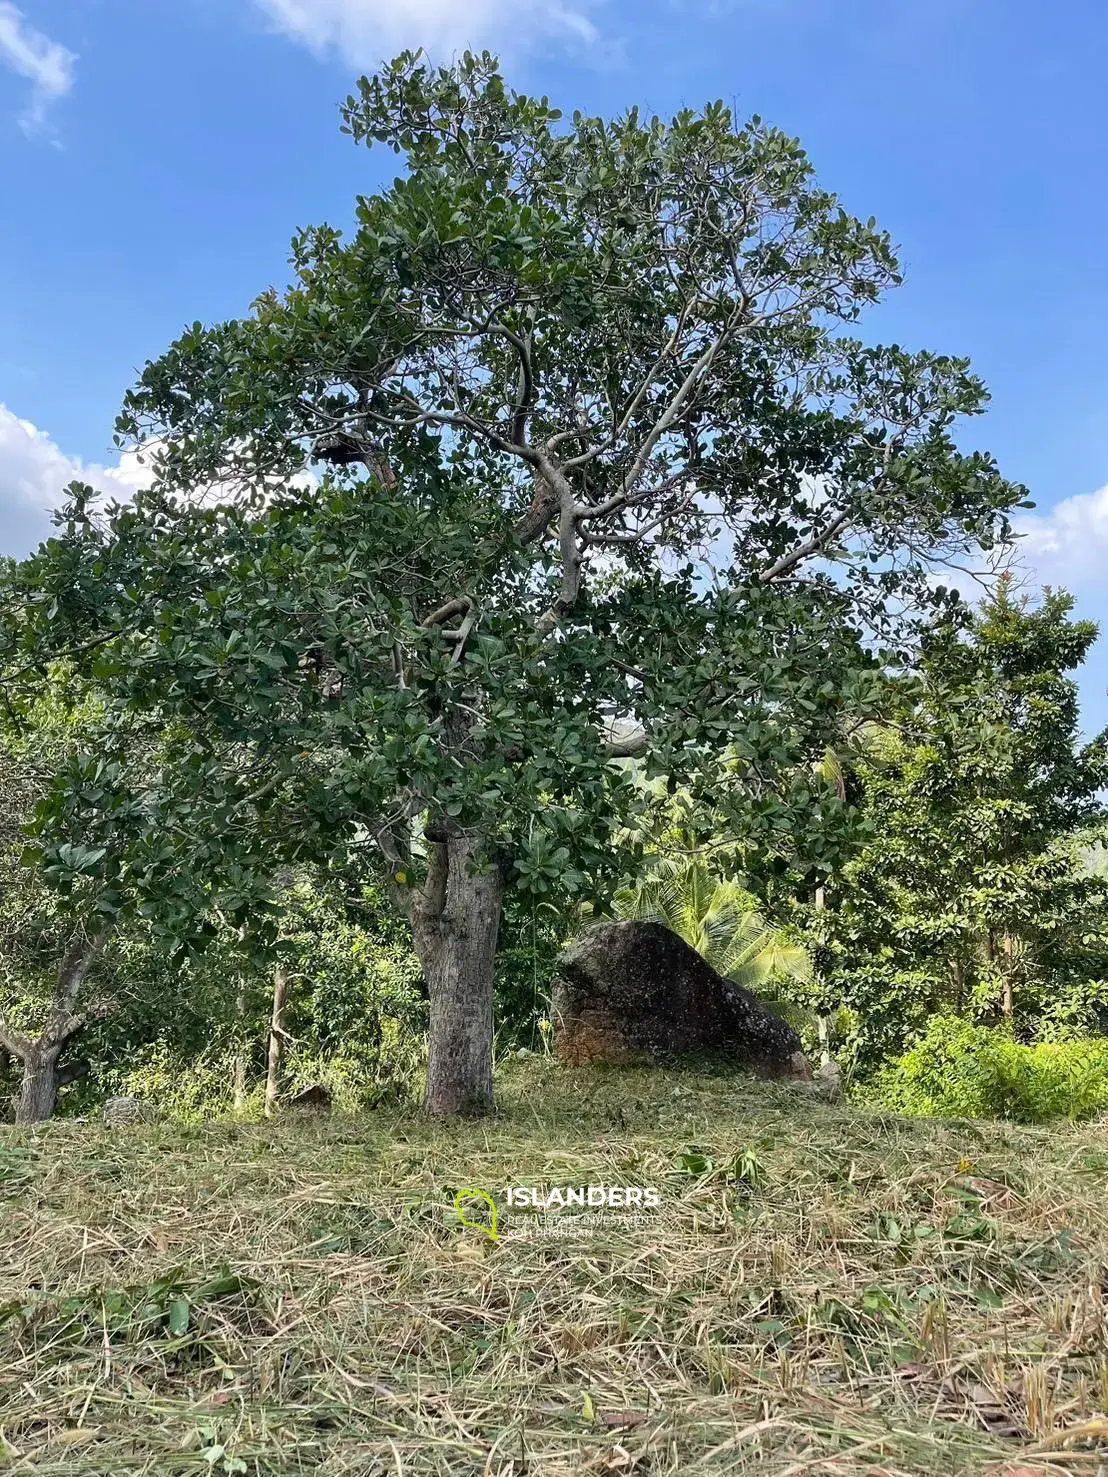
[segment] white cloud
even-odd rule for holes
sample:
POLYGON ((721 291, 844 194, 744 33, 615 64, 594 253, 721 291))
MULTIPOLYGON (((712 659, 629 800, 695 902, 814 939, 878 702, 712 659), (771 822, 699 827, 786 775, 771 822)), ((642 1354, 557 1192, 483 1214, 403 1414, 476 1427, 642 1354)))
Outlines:
MULTIPOLYGON (((74 481, 86 482, 104 495, 104 501, 129 502, 136 492, 154 481, 154 464, 160 444, 156 438, 145 441, 141 453, 127 450, 113 466, 86 463, 63 452, 46 433, 29 421, 19 418, 0 402, 0 555, 23 557, 54 532, 49 514, 62 503, 65 486, 74 481)), ((225 482, 200 485, 191 494, 199 502, 232 498, 236 484, 225 482)), ((308 491, 318 485, 318 476, 309 468, 288 478, 287 486, 308 491)))
POLYGON ((1097 621, 1101 634, 1076 677, 1081 695, 1082 727, 1089 738, 1108 725, 1108 700, 1105 693, 1105 674, 1108 669, 1108 485, 1093 493, 1074 495, 1045 510, 1018 514, 1012 522, 1022 536, 1018 545, 1020 561, 1034 586, 1050 585, 1064 588, 1076 596, 1075 616, 1097 621))
POLYGON ((61 503, 64 488, 74 479, 91 484, 111 498, 126 500, 150 480, 150 468, 141 466, 134 452, 125 452, 116 466, 104 467, 67 456, 46 433, 0 404, 0 554, 23 555, 51 533, 50 511, 61 503))
POLYGON ((488 44, 510 51, 546 40, 560 41, 588 47, 600 45, 600 34, 584 10, 558 0, 254 0, 279 31, 321 55, 335 51, 352 67, 373 70, 386 58, 403 49, 425 48, 436 58, 488 44))
POLYGON ((73 85, 76 55, 34 28, 15 5, 5 0, 0 0, 0 63, 32 83, 31 99, 19 122, 26 132, 33 132, 43 125, 49 105, 66 94, 73 85))
POLYGON ((1019 545, 1022 561, 1038 583, 1064 586, 1075 591, 1090 585, 1104 585, 1108 576, 1108 485, 1093 493, 1072 496, 1041 512, 1021 514, 1012 521, 1022 537, 1019 545))

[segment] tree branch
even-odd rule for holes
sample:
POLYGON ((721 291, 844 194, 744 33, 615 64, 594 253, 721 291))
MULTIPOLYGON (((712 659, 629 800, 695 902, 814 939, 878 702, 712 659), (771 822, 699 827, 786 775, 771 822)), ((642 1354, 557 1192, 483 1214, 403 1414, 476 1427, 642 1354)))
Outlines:
POLYGON ((38 1038, 33 1040, 14 1030, 0 1016, 0 1046, 25 1063, 37 1053, 59 1053, 63 1045, 87 1023, 86 1015, 73 1012, 73 1005, 91 965, 108 935, 105 931, 91 937, 81 933, 75 935, 61 963, 53 989, 51 1018, 38 1038))
POLYGON ((456 615, 464 615, 471 608, 471 602, 467 596, 453 597, 421 622, 421 628, 428 629, 442 624, 456 615))
POLYGON ((580 587, 581 554, 577 538, 577 517, 573 490, 564 474, 544 457, 539 470, 556 495, 559 518, 559 539, 562 561, 561 589, 557 601, 536 621, 536 632, 546 636, 575 603, 580 587))
POLYGON ((850 521, 850 510, 844 510, 835 516, 819 535, 814 536, 779 559, 759 576, 761 583, 767 583, 789 573, 805 560, 813 555, 824 551, 836 534, 850 521))
POLYGON ((638 757, 647 752, 650 746, 650 739, 645 729, 640 728, 620 738, 610 737, 605 746, 606 756, 611 759, 638 757))
MULTIPOLYGON (((671 397, 645 438, 628 472, 624 474, 619 490, 603 503, 587 509, 587 515, 592 518, 606 516, 624 506, 630 501, 656 447, 662 437, 676 422, 679 414, 710 367, 717 354, 731 336, 734 317, 732 313, 731 319, 701 353, 671 397)), ((566 463, 567 467, 576 464, 571 461, 566 463)))
POLYGON ((10 1027, 2 1016, 0 1016, 0 1045, 13 1056, 24 1062, 32 1049, 32 1044, 30 1040, 10 1027))
POLYGON ((442 918, 446 906, 449 875, 449 853, 447 840, 431 840, 427 878, 422 888, 412 893, 411 906, 419 915, 424 925, 436 933, 441 928, 442 918))
POLYGON ((471 606, 461 625, 456 633, 450 633, 455 642, 455 647, 450 657, 448 665, 452 667, 459 664, 464 654, 467 640, 477 620, 478 614, 476 608, 471 606))

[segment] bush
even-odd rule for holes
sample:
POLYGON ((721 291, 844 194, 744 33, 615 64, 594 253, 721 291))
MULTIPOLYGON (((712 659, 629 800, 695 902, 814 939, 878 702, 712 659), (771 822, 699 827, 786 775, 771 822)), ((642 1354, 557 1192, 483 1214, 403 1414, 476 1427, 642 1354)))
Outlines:
POLYGON ((1031 1124, 1065 1118, 1075 1122, 1108 1111, 1108 1037, 1074 1038, 1024 1045, 1004 1030, 980 1026, 953 1016, 933 1016, 920 1040, 896 1062, 878 1074, 865 1091, 865 1098, 897 1112, 919 1116, 995 1118, 1031 1124))
MULTIPOLYGON (((235 1057, 231 1051, 214 1051, 193 1057, 183 1056, 165 1039, 147 1045, 127 1067, 104 1075, 102 1087, 107 1095, 133 1096, 155 1105, 161 1117, 183 1123, 196 1123, 232 1116, 234 1108, 235 1057)), ((261 1117, 261 1092, 256 1104, 248 1104, 244 1117, 261 1117)))
MULTIPOLYGON (((180 1055, 164 1039, 149 1045, 129 1067, 105 1078, 107 1095, 135 1096, 154 1105, 163 1119, 188 1124, 234 1119, 260 1122, 264 1115, 264 1082, 256 1063, 248 1063, 243 1102, 236 1105, 235 1092, 237 1053, 232 1049, 213 1050, 194 1057, 180 1055)), ((322 1084, 330 1089, 336 1113, 354 1114, 386 1104, 408 1104, 418 1101, 418 1078, 423 1062, 414 1043, 396 1038, 388 1042, 387 1065, 350 1055, 298 1053, 283 1075, 283 1097, 289 1097, 309 1085, 322 1084)))

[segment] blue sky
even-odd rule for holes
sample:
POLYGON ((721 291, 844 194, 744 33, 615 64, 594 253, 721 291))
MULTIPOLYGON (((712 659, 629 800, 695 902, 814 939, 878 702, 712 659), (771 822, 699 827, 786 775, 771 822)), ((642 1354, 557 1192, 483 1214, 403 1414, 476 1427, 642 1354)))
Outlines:
POLYGON ((574 0, 23 0, 0 3, 0 553, 25 553, 46 532, 49 503, 77 472, 112 489, 133 487, 137 469, 112 451, 111 424, 127 385, 187 322, 239 315, 265 285, 284 281, 288 240, 297 225, 348 222, 353 198, 392 169, 339 134, 337 107, 357 75, 406 46, 424 46, 439 58, 469 43, 498 50, 515 85, 591 111, 616 111, 633 102, 662 113, 720 96, 799 135, 828 186, 856 213, 875 216, 899 244, 907 283, 867 320, 867 335, 971 357, 993 393, 991 408, 961 439, 994 452, 1007 475, 1028 485, 1039 509, 1025 519, 1024 559, 1034 580, 1066 585, 1106 631, 1081 679, 1086 728, 1108 725, 1108 271, 1108 112, 1100 101, 1108 52, 1108 7, 1094 0, 574 0))

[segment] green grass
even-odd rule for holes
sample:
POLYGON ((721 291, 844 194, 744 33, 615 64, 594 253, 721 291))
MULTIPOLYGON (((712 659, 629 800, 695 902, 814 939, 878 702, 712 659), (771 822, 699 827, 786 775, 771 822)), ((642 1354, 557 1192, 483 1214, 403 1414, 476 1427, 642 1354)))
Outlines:
POLYGON ((414 1114, 202 1128, 143 1126, 112 1130, 66 1122, 0 1134, 0 1469, 33 1474, 344 1474, 575 1477, 579 1474, 728 1474, 1105 1473, 1108 1463, 1108 1134, 1095 1127, 1062 1130, 899 1119, 818 1105, 779 1086, 687 1072, 567 1072, 537 1060, 515 1066, 500 1084, 501 1115, 489 1123, 432 1125, 414 1114), (548 1234, 502 1203, 506 1184, 657 1185, 663 1202, 652 1223, 574 1239, 548 1234), (451 1201, 460 1187, 487 1188, 502 1206, 497 1242, 459 1225, 451 1201))

